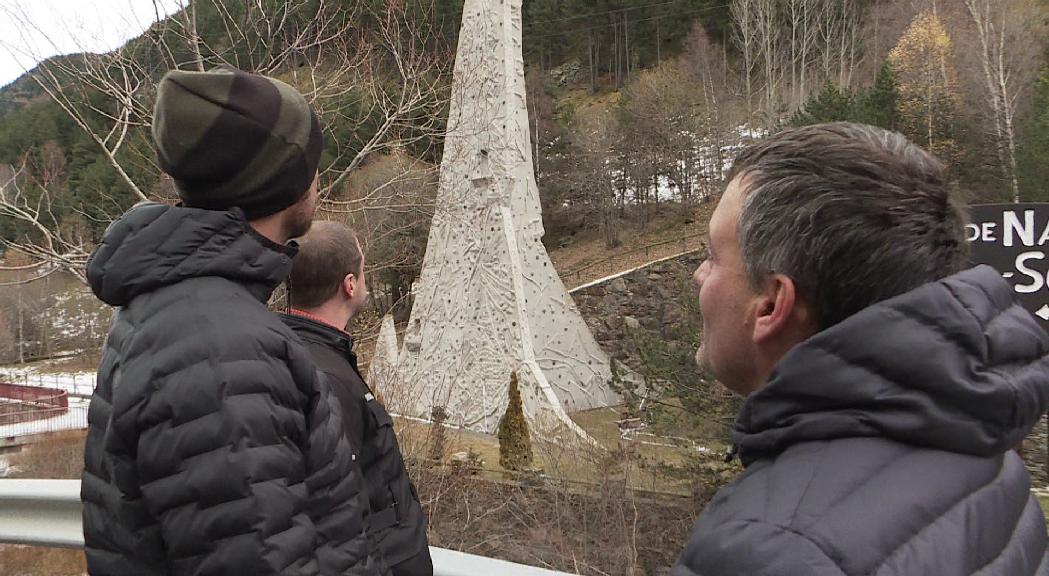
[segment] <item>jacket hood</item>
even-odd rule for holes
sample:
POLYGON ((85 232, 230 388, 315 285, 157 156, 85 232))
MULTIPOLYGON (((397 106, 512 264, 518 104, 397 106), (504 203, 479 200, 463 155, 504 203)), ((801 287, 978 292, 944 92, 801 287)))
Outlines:
POLYGON ((203 277, 220 277, 243 285, 262 301, 266 301, 275 289, 290 273, 291 259, 297 251, 294 245, 279 245, 259 234, 249 225, 241 210, 218 211, 145 203, 133 208, 108 228, 101 243, 88 261, 87 276, 93 292, 99 299, 113 306, 123 306, 139 295, 192 278, 203 277))
POLYGON ((735 423, 733 438, 744 466, 761 457, 771 457, 794 443, 860 436, 883 436, 903 443, 980 456, 1000 454, 1019 443, 1049 407, 1049 338, 1033 317, 1015 301, 1012 289, 992 267, 979 266, 874 305, 796 346, 775 368, 767 384, 748 398, 735 423))

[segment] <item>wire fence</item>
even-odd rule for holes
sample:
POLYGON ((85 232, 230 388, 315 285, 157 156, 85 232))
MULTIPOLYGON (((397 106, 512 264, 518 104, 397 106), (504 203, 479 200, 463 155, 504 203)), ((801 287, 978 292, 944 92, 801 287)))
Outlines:
MULTIPOLYGON (((70 397, 90 398, 95 386, 96 374, 92 372, 60 373, 49 373, 21 372, 20 373, 0 374, 0 382, 27 387, 35 387, 54 390, 62 390, 70 397)), ((0 396, 3 396, 2 390, 0 396)))
POLYGON ((21 416, 26 419, 0 425, 0 438, 13 438, 73 430, 87 429, 87 421, 88 405, 86 401, 72 403, 68 408, 52 408, 40 410, 27 410, 4 415, 4 422, 9 417, 17 418, 21 416))

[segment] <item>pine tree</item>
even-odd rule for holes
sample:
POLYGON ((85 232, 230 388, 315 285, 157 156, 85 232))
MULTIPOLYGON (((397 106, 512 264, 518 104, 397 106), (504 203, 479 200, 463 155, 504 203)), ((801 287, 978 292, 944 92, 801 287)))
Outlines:
POLYGON ((811 100, 791 118, 789 124, 794 127, 826 122, 845 121, 868 124, 892 130, 899 129, 899 113, 897 109, 899 96, 894 73, 890 65, 887 61, 879 71, 875 84, 870 88, 854 94, 828 82, 818 95, 811 100))
MULTIPOLYGON (((1049 201, 1049 191, 1045 184, 1049 179, 1049 67, 1044 67, 1035 87, 1034 109, 1023 130, 1019 158, 1019 168, 1018 173, 1021 191, 1021 200, 1030 202, 1035 201, 1041 202, 1049 201)), ((1047 461, 1047 470, 1049 470, 1049 461, 1047 461)))
POLYGON ((432 423, 430 427, 429 442, 429 458, 439 462, 444 460, 445 452, 447 448, 447 438, 444 423, 447 419, 448 414, 443 406, 434 406, 431 410, 431 419, 432 423))
POLYGON ((806 103, 804 107, 796 113, 789 123, 793 126, 802 126, 827 122, 842 121, 859 121, 852 94, 842 90, 828 82, 818 95, 813 99, 806 103))
POLYGON ((898 101, 899 97, 895 75, 890 64, 886 61, 879 71, 873 86, 858 98, 858 104, 861 109, 862 121, 869 124, 891 130, 897 130, 899 124, 898 101))
POLYGON ((504 469, 517 471, 526 469, 531 466, 533 457, 529 435, 528 425, 523 412, 522 402, 516 372, 512 372, 509 390, 509 402, 503 417, 500 422, 498 431, 499 447, 499 462, 504 469))

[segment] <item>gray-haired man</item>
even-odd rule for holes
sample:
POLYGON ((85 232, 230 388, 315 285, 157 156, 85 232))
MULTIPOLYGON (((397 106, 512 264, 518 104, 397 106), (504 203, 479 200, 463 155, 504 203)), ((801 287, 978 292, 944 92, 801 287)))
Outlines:
POLYGON ((733 442, 746 469, 739 479, 716 495, 698 520, 672 575, 1028 575, 1045 573, 1046 529, 1041 509, 1029 493, 1029 477, 1016 453, 1009 452, 1049 408, 1049 338, 1014 298, 1010 286, 988 266, 968 269, 963 214, 947 193, 942 164, 898 134, 867 126, 839 123, 788 130, 749 147, 737 157, 728 187, 710 221, 710 256, 696 272, 705 331, 696 360, 732 390, 748 397, 733 429, 733 442))

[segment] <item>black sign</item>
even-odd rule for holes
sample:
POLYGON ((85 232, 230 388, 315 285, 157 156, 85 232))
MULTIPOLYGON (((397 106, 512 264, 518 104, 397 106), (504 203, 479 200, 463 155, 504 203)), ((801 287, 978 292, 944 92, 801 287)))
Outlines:
POLYGON ((1049 324, 1049 204, 1013 204, 974 205, 970 207, 970 223, 966 229, 966 237, 971 243, 973 264, 989 264, 999 271, 1012 285, 1021 303, 1036 316, 1049 324))

